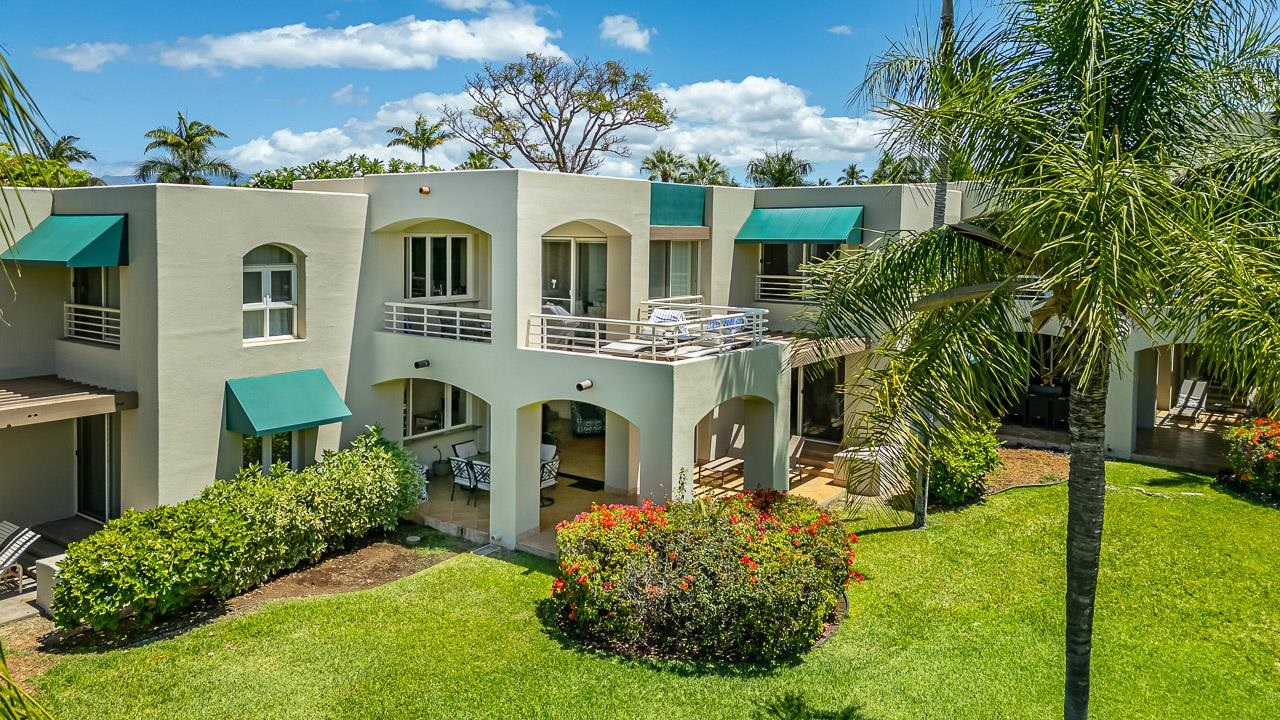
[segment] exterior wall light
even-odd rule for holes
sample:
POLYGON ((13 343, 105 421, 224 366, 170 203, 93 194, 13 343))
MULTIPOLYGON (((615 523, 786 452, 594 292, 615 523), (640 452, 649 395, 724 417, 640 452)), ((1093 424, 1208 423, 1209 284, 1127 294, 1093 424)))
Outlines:
POLYGON ((429 359, 421 359, 423 360, 415 361, 413 365, 415 369, 423 369, 429 367, 431 363, 430 363, 429 359))
POLYGON ((586 379, 580 381, 575 384, 575 389, 580 392, 582 392, 591 389, 593 386, 593 381, 590 379, 586 379))
POLYGON ((430 194, 431 190, 429 186, 421 186, 418 190, 419 194, 424 196, 430 194))

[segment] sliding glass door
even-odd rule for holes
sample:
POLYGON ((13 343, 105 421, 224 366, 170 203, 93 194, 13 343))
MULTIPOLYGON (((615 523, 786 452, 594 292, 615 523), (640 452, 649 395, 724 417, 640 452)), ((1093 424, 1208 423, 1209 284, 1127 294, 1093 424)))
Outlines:
POLYGON ((119 494, 117 418, 113 415, 98 415, 89 417, 77 418, 75 422, 76 458, 77 513, 100 522, 119 516, 119 494))
POLYGON ((568 238, 545 238, 543 242, 542 265, 542 301, 544 306, 552 305, 565 309, 574 315, 590 317, 605 317, 607 298, 607 242, 603 240, 568 238))

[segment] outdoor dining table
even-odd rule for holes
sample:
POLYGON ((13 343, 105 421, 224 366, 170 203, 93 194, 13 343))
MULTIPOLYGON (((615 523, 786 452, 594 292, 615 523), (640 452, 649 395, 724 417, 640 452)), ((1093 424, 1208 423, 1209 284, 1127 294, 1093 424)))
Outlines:
MULTIPOLYGON (((491 454, 487 452, 482 452, 468 458, 472 463, 483 465, 487 467, 491 467, 489 462, 491 454)), ((540 490, 540 506, 545 507, 554 504, 554 498, 549 497, 542 495, 540 490)))

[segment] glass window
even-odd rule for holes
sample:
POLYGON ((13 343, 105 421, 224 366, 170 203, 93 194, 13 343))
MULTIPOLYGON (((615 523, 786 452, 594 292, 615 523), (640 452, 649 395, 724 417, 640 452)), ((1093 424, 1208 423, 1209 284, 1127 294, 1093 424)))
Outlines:
POLYGON ((406 275, 405 286, 406 297, 410 299, 425 298, 451 299, 468 297, 470 288, 470 251, 472 243, 470 236, 414 236, 406 237, 405 268, 406 275))
POLYGON ((259 465, 264 471, 279 463, 284 463, 294 470, 301 469, 299 454, 294 451, 300 448, 302 431, 293 431, 258 437, 246 435, 242 437, 242 468, 247 468, 252 465, 259 465))
POLYGON ((245 255, 242 277, 242 339, 256 340, 297 336, 297 266, 295 256, 288 250, 280 246, 269 245, 256 248, 245 255))
POLYGON ((255 464, 261 465, 263 458, 263 437, 245 435, 242 442, 243 454, 241 467, 246 468, 255 464))
POLYGON ((606 313, 607 291, 607 242, 577 242, 577 281, 574 289, 575 315, 602 318, 606 313))
POLYGON ((571 311, 572 263, 572 241, 567 239, 545 239, 543 243, 542 264, 543 303, 556 305, 571 311))
POLYGON ((664 241, 651 242, 650 253, 649 280, 649 298, 653 299, 669 297, 669 243, 664 241))
POLYGON ((690 296, 699 294, 699 274, 700 244, 696 241, 656 241, 651 243, 649 296, 651 299, 672 297, 690 296))
POLYGON ((471 396, 466 391, 434 380, 411 379, 406 381, 404 392, 404 433, 406 437, 414 437, 457 428, 469 423, 471 396))

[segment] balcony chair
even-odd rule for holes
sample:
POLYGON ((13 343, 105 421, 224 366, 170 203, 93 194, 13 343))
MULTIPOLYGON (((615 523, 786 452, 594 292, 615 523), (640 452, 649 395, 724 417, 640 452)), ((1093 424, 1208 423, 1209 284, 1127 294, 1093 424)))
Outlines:
MULTIPOLYGON (((541 491, 553 487, 557 484, 561 460, 559 456, 557 455, 541 463, 539 487, 541 491)), ((544 507, 554 504, 554 499, 546 496, 540 496, 540 505, 544 507)))
POLYGON ((477 506, 479 500, 476 496, 476 490, 490 492, 491 488, 491 466, 487 463, 477 461, 467 460, 466 463, 473 481, 471 489, 471 498, 477 506))
POLYGON ((16 592, 22 592, 27 570, 20 562, 21 556, 41 537, 28 528, 21 528, 9 522, 0 522, 0 572, 0 589, 11 583, 16 592))
POLYGON ((455 457, 462 459, 468 459, 474 457, 479 454, 478 447, 474 440, 470 440, 459 443, 456 443, 452 446, 455 457))
POLYGON ((457 457, 450 457, 449 461, 452 472, 453 480, 453 484, 451 488, 450 501, 454 501, 454 495, 459 484, 469 492, 474 489, 474 483, 469 461, 463 458, 457 457))
MULTIPOLYGON (((1190 393, 1180 393, 1174 406, 1170 411, 1169 416, 1185 417, 1196 420, 1204 408, 1208 384, 1208 380, 1198 380, 1193 383, 1190 393)), ((1182 386, 1184 390, 1191 381, 1187 379, 1182 386)))

